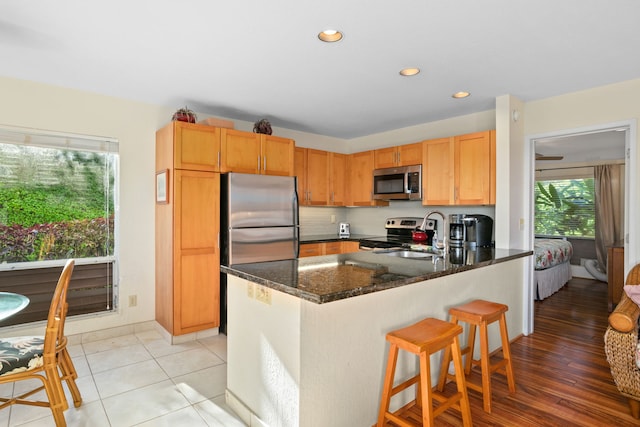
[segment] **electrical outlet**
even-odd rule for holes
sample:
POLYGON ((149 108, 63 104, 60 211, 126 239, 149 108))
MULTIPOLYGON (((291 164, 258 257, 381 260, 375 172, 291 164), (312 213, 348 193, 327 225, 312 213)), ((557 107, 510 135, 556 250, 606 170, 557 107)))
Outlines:
POLYGON ((336 216, 332 214, 330 217, 330 221, 332 224, 336 223, 336 216))
POLYGON ((247 287, 247 295, 249 299, 255 298, 254 297, 254 284, 250 282, 248 282, 247 287))
POLYGON ((256 300, 257 300, 266 304, 271 305, 271 291, 269 288, 262 286, 256 286, 256 291, 255 296, 256 300))
POLYGON ((129 298, 129 307, 133 307, 137 306, 137 295, 130 295, 129 298))

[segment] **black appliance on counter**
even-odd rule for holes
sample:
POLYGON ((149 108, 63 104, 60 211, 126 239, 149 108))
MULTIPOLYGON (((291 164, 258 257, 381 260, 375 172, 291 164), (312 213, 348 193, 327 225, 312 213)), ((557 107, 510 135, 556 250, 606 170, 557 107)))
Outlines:
MULTIPOLYGON (((369 237, 360 239, 358 247, 362 250, 388 249, 391 248, 400 248, 405 244, 414 243, 412 237, 412 232, 422 224, 423 218, 417 217, 398 217, 386 219, 385 228, 387 232, 387 236, 369 237)), ((425 231, 427 235, 427 240, 422 242, 427 245, 432 245, 433 236, 437 226, 437 220, 432 219, 428 219, 425 225, 425 231)))
POLYGON ((449 214, 449 247, 463 248, 465 241, 465 226, 464 221, 465 214, 449 214))
POLYGON ((465 226, 466 246, 470 248, 481 247, 488 247, 492 246, 493 224, 493 219, 487 215, 477 214, 465 214, 463 220, 465 226))

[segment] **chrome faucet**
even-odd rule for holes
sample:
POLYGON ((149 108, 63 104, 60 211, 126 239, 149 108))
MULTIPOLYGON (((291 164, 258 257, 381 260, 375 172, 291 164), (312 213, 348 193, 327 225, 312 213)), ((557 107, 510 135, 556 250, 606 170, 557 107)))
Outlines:
POLYGON ((443 228, 443 235, 439 240, 437 249, 442 249, 446 255, 448 247, 447 245, 448 239, 447 235, 448 223, 447 218, 442 212, 435 210, 428 212, 424 217, 422 223, 420 227, 421 230, 425 230, 426 225, 427 221, 432 214, 438 214, 442 218, 443 228))

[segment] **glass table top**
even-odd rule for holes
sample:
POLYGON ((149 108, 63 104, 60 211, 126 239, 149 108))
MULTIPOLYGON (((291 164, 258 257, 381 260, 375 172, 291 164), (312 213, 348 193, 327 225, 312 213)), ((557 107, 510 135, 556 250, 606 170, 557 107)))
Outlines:
POLYGON ((4 319, 20 311, 26 307, 30 303, 29 298, 23 295, 13 293, 5 292, 0 292, 0 320, 4 319))

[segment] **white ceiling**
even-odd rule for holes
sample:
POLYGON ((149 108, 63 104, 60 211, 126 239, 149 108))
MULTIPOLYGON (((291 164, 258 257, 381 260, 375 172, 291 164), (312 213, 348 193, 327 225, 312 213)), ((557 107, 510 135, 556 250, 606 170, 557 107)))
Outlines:
POLYGON ((559 160, 550 160, 536 161, 536 166, 541 167, 559 167, 560 165, 585 163, 586 164, 596 164, 611 161, 624 161, 624 157, 626 138, 627 133, 623 129, 617 130, 613 129, 604 131, 562 136, 557 137, 543 138, 535 140, 535 152, 547 156, 562 156, 563 158, 559 160))
POLYGON ((8 0, 0 3, 0 76, 13 77, 178 108, 186 105, 200 113, 253 122, 265 117, 275 126, 347 139, 495 108, 495 97, 510 93, 524 102, 640 77, 640 0, 456 0, 361 0, 312 2, 300 0, 241 0, 227 1, 195 0, 98 1, 74 0, 8 0), (326 45, 317 39, 317 33, 330 26, 345 32, 344 40, 326 45), (412 78, 398 76, 400 68, 418 66, 423 72, 412 78), (472 94, 464 100, 451 99, 451 94, 464 89, 472 94))

